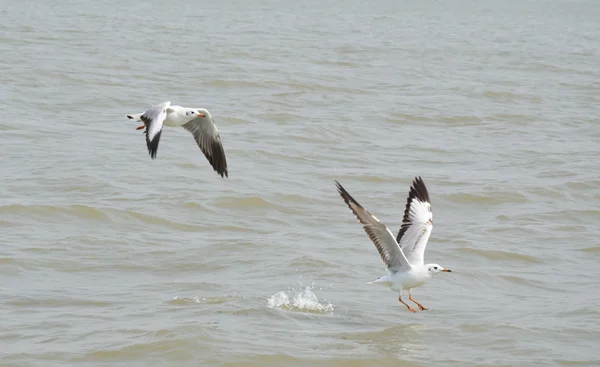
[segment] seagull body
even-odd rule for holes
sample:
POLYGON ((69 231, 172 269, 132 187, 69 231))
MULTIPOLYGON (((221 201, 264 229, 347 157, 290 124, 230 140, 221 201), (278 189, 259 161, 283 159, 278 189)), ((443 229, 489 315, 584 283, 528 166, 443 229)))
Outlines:
POLYGON ((156 158, 157 151, 160 139, 162 133, 163 125, 174 127, 182 126, 193 135, 199 147, 213 168, 219 175, 228 177, 227 163, 226 158, 218 130, 211 115, 206 109, 198 108, 187 108, 173 105, 169 102, 165 102, 154 106, 140 114, 132 114, 126 116, 130 119, 145 123, 136 130, 145 129, 147 148, 152 159, 156 158))
POLYGON ((389 274, 379 278, 371 283, 378 283, 399 292, 399 299, 412 313, 417 312, 402 300, 402 291, 407 290, 409 294, 409 299, 415 303, 422 310, 428 309, 412 298, 411 290, 425 283, 435 274, 442 272, 452 272, 436 264, 424 264, 424 253, 432 228, 432 213, 429 195, 426 187, 421 177, 416 177, 412 183, 406 205, 402 224, 396 239, 387 227, 365 209, 336 181, 338 192, 363 226, 364 230, 375 245, 383 261, 386 265, 389 274))

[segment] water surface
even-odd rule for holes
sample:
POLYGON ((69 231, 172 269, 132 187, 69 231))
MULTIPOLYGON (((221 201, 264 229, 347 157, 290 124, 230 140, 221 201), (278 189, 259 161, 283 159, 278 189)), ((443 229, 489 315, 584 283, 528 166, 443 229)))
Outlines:
POLYGON ((599 34, 600 5, 595 1, 573 1, 343 2, 241 1, 230 3, 181 1, 171 2, 17 2, 0 0, 0 105, 5 115, 1 122, 0 245, 0 364, 8 366, 201 366, 564 366, 600 364, 599 236, 600 205, 599 34), (386 273, 375 249, 335 191, 334 179, 396 233, 412 177, 423 175, 433 201, 434 229, 425 259, 453 269, 414 291, 414 296, 431 310, 411 315, 386 288, 365 284, 386 273), (229 180, 217 177, 185 129, 165 128, 156 161, 149 159, 143 136, 125 116, 166 100, 185 106, 208 108, 216 119, 229 161, 229 180))

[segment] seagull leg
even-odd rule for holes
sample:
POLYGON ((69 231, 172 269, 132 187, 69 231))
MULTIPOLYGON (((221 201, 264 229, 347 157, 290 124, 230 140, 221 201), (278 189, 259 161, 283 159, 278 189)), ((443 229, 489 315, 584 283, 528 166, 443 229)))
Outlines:
POLYGON ((429 309, 425 307, 421 304, 412 298, 411 290, 409 290, 409 299, 416 304, 417 304, 420 309, 420 310, 424 311, 422 310, 427 310, 429 309))
POLYGON ((410 312, 414 313, 417 311, 414 309, 409 305, 404 302, 401 297, 401 295, 400 293, 398 300, 399 298, 399 301, 407 307, 410 312))

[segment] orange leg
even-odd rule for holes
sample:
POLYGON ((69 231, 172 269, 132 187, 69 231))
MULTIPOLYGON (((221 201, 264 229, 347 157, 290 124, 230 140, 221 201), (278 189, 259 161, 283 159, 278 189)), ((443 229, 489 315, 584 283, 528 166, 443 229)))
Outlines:
POLYGON ((417 311, 414 309, 409 305, 404 302, 401 298, 401 296, 398 297, 400 298, 398 298, 400 302, 406 306, 410 312, 414 313, 417 311))
POLYGON ((420 310, 424 311, 422 310, 427 310, 429 309, 425 307, 418 302, 412 298, 412 295, 410 291, 409 292, 409 299, 416 304, 417 304, 420 309, 420 310))

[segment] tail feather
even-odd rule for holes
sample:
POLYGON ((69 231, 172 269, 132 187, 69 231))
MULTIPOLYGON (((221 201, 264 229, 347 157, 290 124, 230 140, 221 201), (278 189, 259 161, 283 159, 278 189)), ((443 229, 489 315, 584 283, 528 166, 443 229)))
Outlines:
POLYGON ((389 275, 384 276, 380 277, 379 278, 371 282, 368 282, 368 284, 380 284, 389 287, 392 285, 392 281, 389 277, 389 275))

